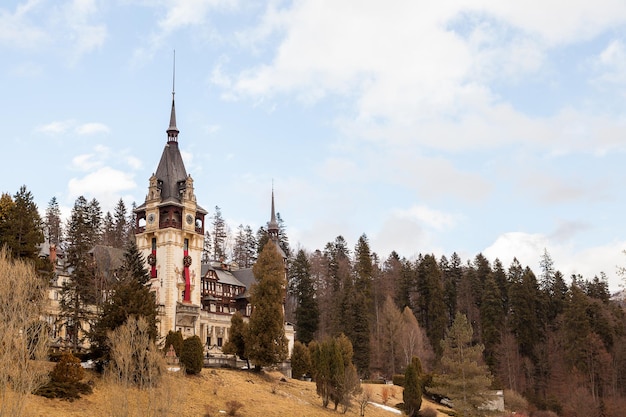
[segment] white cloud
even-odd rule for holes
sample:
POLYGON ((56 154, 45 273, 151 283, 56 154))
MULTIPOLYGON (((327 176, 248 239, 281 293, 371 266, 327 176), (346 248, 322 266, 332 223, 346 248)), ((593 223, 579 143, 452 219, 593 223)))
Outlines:
POLYGON ((148 37, 147 45, 134 49, 132 61, 134 65, 141 65, 145 62, 151 60, 156 52, 173 32, 192 27, 204 33, 203 37, 211 39, 218 36, 209 23, 209 15, 212 10, 232 10, 237 8, 238 4, 238 0, 172 0, 165 3, 161 2, 149 3, 148 6, 155 6, 161 10, 164 3, 166 6, 162 17, 157 21, 157 27, 148 37))
POLYGON ((68 184, 68 197, 75 198, 82 195, 89 199, 96 197, 103 207, 113 207, 123 193, 123 192, 137 188, 132 174, 112 168, 107 166, 103 166, 81 178, 71 178, 68 184))
POLYGON ((65 120, 63 121, 56 121, 37 127, 35 130, 42 133, 54 135, 60 135, 64 134, 69 131, 72 127, 76 125, 76 120, 65 120))
POLYGON ((110 130, 108 126, 104 124, 95 122, 93 123, 87 123, 79 125, 75 129, 76 133, 80 135, 90 135, 102 133, 109 133, 110 130))
POLYGON ((415 205, 405 210, 399 209, 394 211, 395 215, 400 218, 414 219, 425 225, 438 230, 451 229, 456 223, 456 216, 440 211, 432 209, 423 205, 415 205))
POLYGON ((498 237, 493 244, 484 250, 483 254, 491 261, 498 257, 507 269, 514 257, 518 259, 522 265, 530 267, 537 276, 541 271, 539 263, 546 249, 553 260, 555 269, 562 272, 568 284, 572 274, 580 274, 586 279, 591 279, 603 272, 607 275, 610 291, 616 291, 622 284, 621 279, 616 273, 617 267, 626 264, 622 251, 626 248, 626 242, 612 242, 604 245, 579 249, 573 247, 569 244, 553 240, 542 234, 532 234, 520 232, 509 232, 498 237))
POLYGON ((29 17, 41 2, 38 0, 30 0, 17 5, 13 13, 7 10, 0 9, 0 43, 6 46, 28 48, 33 48, 48 43, 48 38, 44 30, 32 24, 29 17))
POLYGON ((69 120, 55 121, 38 127, 34 130, 41 133, 53 135, 63 135, 72 131, 78 135, 83 136, 109 133, 110 130, 108 126, 102 123, 97 122, 85 123, 80 123, 74 119, 67 119, 69 120))
POLYGON ((622 40, 620 39, 613 39, 599 55, 595 57, 595 59, 593 63, 596 70, 599 74, 595 81, 603 83, 618 84, 622 85, 626 83, 626 49, 622 40))
POLYGON ((102 167, 103 163, 100 159, 96 159, 97 157, 95 154, 92 153, 88 154, 84 154, 75 156, 72 160, 72 168, 81 171, 90 171, 97 168, 102 167))

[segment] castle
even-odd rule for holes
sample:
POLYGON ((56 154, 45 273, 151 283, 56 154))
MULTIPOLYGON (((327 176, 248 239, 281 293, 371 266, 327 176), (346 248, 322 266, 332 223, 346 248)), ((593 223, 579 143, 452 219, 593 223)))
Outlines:
MULTIPOLYGON (((187 174, 179 148, 174 95, 173 92, 169 126, 167 130, 167 141, 156 171, 149 179, 148 192, 144 203, 135 209, 135 233, 137 246, 146 259, 150 273, 150 286, 159 307, 159 333, 162 338, 170 331, 180 331, 184 337, 198 335, 208 350, 219 350, 228 338, 231 315, 240 310, 244 317, 250 317, 251 307, 249 303, 250 287, 255 281, 251 269, 240 269, 236 266, 219 261, 203 265, 201 261, 207 212, 197 203, 192 177, 187 174)), ((271 217, 268 227, 270 241, 278 246, 278 227, 274 206, 274 196, 272 190, 271 217)), ((292 324, 285 323, 285 331, 291 352, 295 335, 292 324)))

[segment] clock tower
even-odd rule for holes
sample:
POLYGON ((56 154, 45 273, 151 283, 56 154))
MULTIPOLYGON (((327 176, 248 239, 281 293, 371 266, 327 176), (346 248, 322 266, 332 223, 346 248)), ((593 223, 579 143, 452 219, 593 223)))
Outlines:
POLYGON ((163 337, 171 330, 175 331, 180 330, 185 338, 198 333, 201 302, 201 255, 203 246, 206 211, 197 204, 192 177, 187 174, 179 148, 178 137, 179 132, 176 123, 174 92, 172 92, 172 104, 166 144, 156 171, 149 179, 148 193, 144 203, 135 209, 136 219, 135 229, 137 245, 147 261, 151 278, 150 285, 159 306, 159 333, 163 337))

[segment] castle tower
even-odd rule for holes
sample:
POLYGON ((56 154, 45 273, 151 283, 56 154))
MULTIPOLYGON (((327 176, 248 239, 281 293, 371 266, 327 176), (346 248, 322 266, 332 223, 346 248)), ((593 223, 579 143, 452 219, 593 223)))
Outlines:
POLYGON ((201 301, 201 256, 203 245, 205 216, 208 212, 197 204, 192 177, 187 174, 179 148, 178 138, 179 132, 176 124, 175 101, 173 90, 170 122, 167 131, 167 141, 156 171, 149 179, 148 193, 144 203, 135 209, 136 219, 135 229, 137 246, 146 258, 151 277, 151 289, 154 293, 159 307, 160 335, 165 336, 169 330, 180 330, 184 337, 197 334, 198 330, 201 301))

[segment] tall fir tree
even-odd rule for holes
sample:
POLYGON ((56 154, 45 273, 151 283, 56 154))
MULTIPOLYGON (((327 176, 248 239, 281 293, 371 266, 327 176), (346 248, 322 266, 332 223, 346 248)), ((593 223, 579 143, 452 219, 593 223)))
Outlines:
POLYGON ((128 220, 128 215, 126 207, 124 201, 120 198, 115 208, 114 213, 114 237, 112 246, 116 247, 121 249, 126 247, 128 242, 127 241, 129 225, 128 220))
POLYGON ((39 245, 44 242, 43 225, 31 192, 27 190, 26 186, 22 186, 14 195, 11 203, 7 200, 5 204, 8 208, 4 217, 2 229, 2 235, 0 235, 0 245, 5 244, 9 249, 13 257, 31 261, 34 262, 38 260, 39 249, 39 245))
POLYGON ((297 306, 295 311, 296 323, 296 339, 307 345, 312 340, 313 340, 318 329, 319 321, 319 309, 315 295, 315 289, 313 280, 310 273, 311 266, 305 251, 300 248, 290 269, 290 282, 294 284, 294 290, 297 302, 297 306))
POLYGON ((264 366, 274 365, 286 359, 288 352, 288 342, 285 335, 284 326, 283 299, 285 295, 286 280, 283 260, 274 244, 266 244, 253 268, 253 273, 257 282, 252 286, 251 295, 252 312, 249 321, 249 331, 245 340, 246 348, 246 356, 254 363, 257 370, 264 366))
POLYGON ((215 211, 212 222, 212 248, 213 252, 212 254, 213 260, 220 261, 226 259, 226 252, 227 238, 228 236, 226 223, 222 216, 221 210, 219 206, 215 206, 215 211))
POLYGON ((447 322, 447 309, 444 303, 443 278, 438 264, 434 256, 429 254, 424 256, 417 267, 417 289, 419 294, 417 306, 416 316, 421 325, 426 331, 432 346, 435 347, 435 352, 438 357, 441 353, 439 342, 443 337, 447 322))
POLYGON ((502 299, 499 288, 495 279, 494 273, 491 273, 487 278, 484 285, 485 290, 482 298, 480 311, 481 315, 481 324, 482 340, 485 347, 484 354, 485 360, 491 371, 494 372, 497 366, 497 360, 496 351, 501 339, 501 333, 505 323, 505 312, 502 305, 502 299))
POLYGON ((50 244, 58 246, 61 244, 63 233, 63 223, 61 217, 61 213, 58 201, 57 201, 56 197, 52 197, 46 210, 44 222, 45 228, 46 241, 50 244))
POLYGON ((157 327, 158 317, 158 311, 154 294, 147 285, 150 279, 149 273, 145 266, 145 260, 134 242, 129 242, 125 251, 123 262, 117 273, 118 280, 113 286, 110 295, 104 304, 101 312, 90 332, 90 337, 92 344, 92 349, 100 356, 107 357, 108 351, 107 334, 125 323, 131 317, 143 317, 146 321, 150 338, 154 341, 158 335, 157 327))
POLYGON ((488 394, 491 381, 491 376, 487 368, 482 361, 483 346, 479 344, 473 344, 473 330, 465 315, 457 313, 454 321, 445 338, 441 343, 443 350, 441 361, 442 372, 434 376, 433 381, 434 386, 430 388, 431 392, 450 398, 458 415, 464 417, 483 416, 485 411, 480 409, 488 400, 488 394))
POLYGON ((100 221, 95 218, 99 204, 90 203, 81 195, 75 202, 67 229, 67 264, 72 270, 70 280, 63 285, 60 302, 61 314, 66 330, 75 351, 84 339, 85 324, 93 319, 93 312, 89 306, 95 304, 100 294, 97 294, 94 279, 94 272, 89 252, 100 239, 99 229, 100 221))

